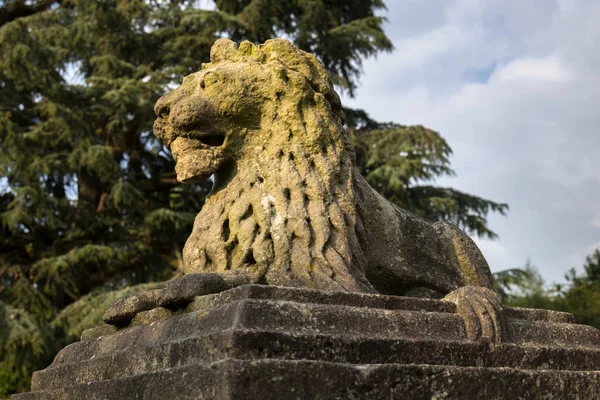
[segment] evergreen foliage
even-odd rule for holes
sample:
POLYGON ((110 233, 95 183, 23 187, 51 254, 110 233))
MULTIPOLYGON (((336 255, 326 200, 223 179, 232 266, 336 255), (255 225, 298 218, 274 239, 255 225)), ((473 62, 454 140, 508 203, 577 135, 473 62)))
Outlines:
POLYGON ((570 280, 579 285, 592 284, 600 284, 600 248, 597 248, 591 255, 586 256, 586 261, 584 265, 584 273, 583 277, 579 278, 572 270, 569 275, 573 277, 570 280))
MULTIPOLYGON (((0 396, 27 389, 31 373, 46 366, 59 348, 78 337, 82 330, 99 324, 104 308, 119 296, 158 285, 146 283, 166 280, 181 272, 181 249, 211 184, 179 185, 175 179, 173 158, 152 134, 153 106, 157 98, 207 61, 210 47, 219 36, 261 42, 272 37, 286 37, 323 60, 338 88, 354 94, 363 58, 393 49, 381 26, 385 19, 376 14, 385 8, 382 0, 216 0, 214 10, 201 9, 197 0, 3 0, 0 4, 0 258, 0 396)), ((349 125, 355 134, 361 169, 379 190, 398 204, 430 219, 450 219, 482 236, 493 236, 484 219, 488 211, 505 212, 506 206, 448 189, 417 185, 449 172, 449 147, 438 134, 424 128, 377 124, 360 111, 347 109, 349 125)))
POLYGON ((524 269, 516 269, 501 271, 495 274, 496 284, 499 288, 504 303, 511 306, 534 308, 551 309, 573 313, 578 323, 589 325, 600 329, 600 280, 598 274, 600 267, 600 249, 596 249, 592 254, 588 256, 584 265, 584 274, 578 275, 573 267, 566 274, 567 284, 556 284, 548 287, 535 267, 528 262, 524 269))
POLYGON ((51 360, 51 355, 59 349, 52 342, 48 325, 35 316, 21 308, 17 308, 0 301, 0 393, 3 397, 16 390, 22 391, 28 388, 31 371, 45 367, 51 360))
POLYGON ((503 215, 508 211, 508 205, 491 201, 450 188, 434 186, 433 182, 437 177, 454 175, 449 158, 452 153, 451 148, 439 133, 422 126, 405 126, 393 123, 378 123, 372 120, 363 112, 358 113, 346 110, 349 115, 351 138, 356 151, 357 167, 372 187, 385 197, 397 205, 431 221, 450 221, 470 234, 492 239, 498 237, 487 225, 487 215, 491 212, 498 212, 503 215))
POLYGON ((557 309, 556 298, 556 290, 547 288, 545 283, 538 270, 529 260, 523 269, 511 269, 498 272, 494 274, 496 288, 498 291, 504 304, 516 307, 536 308, 545 309, 557 309))
POLYGON ((600 247, 587 257, 583 267, 584 273, 579 276, 573 268, 567 273, 566 278, 570 284, 563 292, 560 306, 563 309, 573 313, 579 323, 591 325, 600 328, 600 247))

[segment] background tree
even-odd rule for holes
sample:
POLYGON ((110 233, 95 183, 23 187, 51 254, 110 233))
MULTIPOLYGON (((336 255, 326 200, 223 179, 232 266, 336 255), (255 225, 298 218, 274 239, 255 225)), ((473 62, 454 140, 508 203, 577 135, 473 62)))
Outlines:
POLYGON ((582 275, 578 275, 573 267, 567 274, 566 278, 569 284, 562 292, 559 305, 560 309, 573 313, 578 323, 586 324, 600 328, 600 249, 596 249, 592 254, 587 257, 584 266, 584 271, 582 275))
POLYGON ((568 312, 574 314, 577 323, 593 326, 600 329, 600 249, 596 249, 592 254, 587 257, 583 269, 583 274, 577 274, 574 268, 571 268, 565 276, 567 283, 547 286, 536 268, 529 261, 523 269, 513 269, 498 272, 494 274, 496 286, 503 299, 503 303, 510 306, 548 309, 568 312))
POLYGON ((530 270, 530 265, 528 260, 525 269, 514 268, 503 270, 493 273, 495 291, 499 294, 502 304, 507 304, 516 297, 514 292, 522 287, 529 287, 532 285, 526 282, 529 280, 536 279, 534 275, 535 271, 530 270))
MULTIPOLYGON (((287 37, 322 60, 338 88, 354 95, 362 59, 393 48, 382 29, 383 18, 375 14, 385 8, 382 0, 216 0, 214 10, 200 9, 197 0, 5 0, 0 2, 0 275, 0 396, 27 389, 31 371, 45 367, 58 349, 76 338, 83 329, 98 324, 105 306, 125 293, 152 287, 182 271, 180 251, 211 184, 181 186, 176 182, 172 155, 152 136, 153 106, 157 98, 207 61, 210 47, 219 36, 261 42, 275 36, 287 37)), ((418 185, 450 172, 448 158, 451 150, 438 134, 420 127, 378 124, 359 111, 347 110, 349 125, 358 149, 359 167, 384 195, 429 219, 450 219, 478 234, 492 236, 484 218, 488 211, 505 211, 505 206, 447 189, 418 185)))
POLYGON ((496 288, 501 297, 503 303, 509 306, 516 307, 536 308, 545 309, 555 309, 559 308, 557 304, 557 292, 556 288, 548 288, 544 280, 535 266, 528 260, 523 269, 512 269, 501 271, 494 274, 496 288))
POLYGON ((452 222, 470 234, 492 239, 498 236, 487 226, 487 215, 491 212, 498 212, 504 215, 508 209, 508 204, 494 202, 447 187, 433 186, 435 179, 442 176, 451 176, 455 174, 450 165, 451 148, 439 133, 422 126, 405 126, 394 123, 379 123, 372 120, 363 111, 346 110, 352 142, 356 151, 357 168, 373 188, 385 197, 402 208, 409 210, 426 219, 433 221, 442 220, 452 222))

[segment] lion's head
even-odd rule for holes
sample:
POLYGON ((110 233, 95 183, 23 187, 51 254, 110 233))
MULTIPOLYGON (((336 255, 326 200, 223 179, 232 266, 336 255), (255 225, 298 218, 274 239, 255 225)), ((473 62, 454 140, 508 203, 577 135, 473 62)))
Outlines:
POLYGON ((181 87, 162 97, 154 108, 158 116, 154 132, 171 150, 175 158, 178 181, 191 182, 215 176, 213 190, 195 221, 193 231, 184 248, 184 273, 216 272, 250 274, 257 281, 280 285, 310 287, 333 290, 367 291, 371 288, 363 273, 365 261, 355 232, 356 214, 353 184, 353 152, 343 128, 343 114, 340 101, 332 86, 325 69, 313 56, 298 49, 287 40, 275 39, 258 46, 245 41, 237 48, 234 42, 221 38, 211 49, 211 63, 203 65, 201 71, 186 77, 181 87))
MULTIPOLYGON (((259 133, 276 118, 285 118, 283 103, 302 109, 308 104, 323 103, 340 122, 343 118, 340 100, 332 86, 325 69, 313 56, 298 49, 288 41, 280 39, 270 40, 259 46, 246 41, 239 45, 227 39, 219 39, 211 49, 211 62, 202 66, 201 70, 186 77, 181 86, 165 95, 156 103, 155 112, 158 117, 154 126, 154 134, 171 150, 176 162, 177 179, 182 182, 192 182, 202 180, 215 173, 225 164, 229 165, 244 156, 246 150, 254 151, 257 146, 261 146, 265 140, 259 133)), ((283 141, 290 132, 281 132, 283 141)), ((304 138, 311 141, 320 138, 304 138)))

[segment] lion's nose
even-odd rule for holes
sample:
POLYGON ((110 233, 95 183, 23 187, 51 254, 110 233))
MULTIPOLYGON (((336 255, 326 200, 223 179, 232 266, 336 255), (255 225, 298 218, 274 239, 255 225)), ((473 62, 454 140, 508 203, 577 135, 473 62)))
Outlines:
POLYGON ((168 97, 171 97, 167 94, 163 96, 156 102, 154 109, 154 111, 157 117, 163 119, 167 119, 169 116, 171 107, 170 104, 168 97))

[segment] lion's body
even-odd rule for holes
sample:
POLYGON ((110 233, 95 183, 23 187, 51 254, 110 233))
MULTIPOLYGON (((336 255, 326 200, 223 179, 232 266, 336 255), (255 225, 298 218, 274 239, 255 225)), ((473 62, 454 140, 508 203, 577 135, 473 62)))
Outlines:
POLYGON ((177 162, 178 179, 191 181, 215 174, 215 187, 196 219, 192 233, 184 249, 185 273, 244 274, 253 282, 331 290, 407 294, 439 297, 467 284, 491 287, 491 275, 486 262, 474 243, 459 229, 444 223, 430 223, 389 203, 372 189, 354 168, 354 154, 345 134, 341 106, 323 68, 314 58, 282 40, 272 40, 257 48, 245 41, 237 51, 232 42, 220 40, 213 48, 210 64, 203 66, 202 71, 187 78, 183 86, 157 102, 157 113, 162 116, 155 125, 155 134, 172 149, 177 162))

